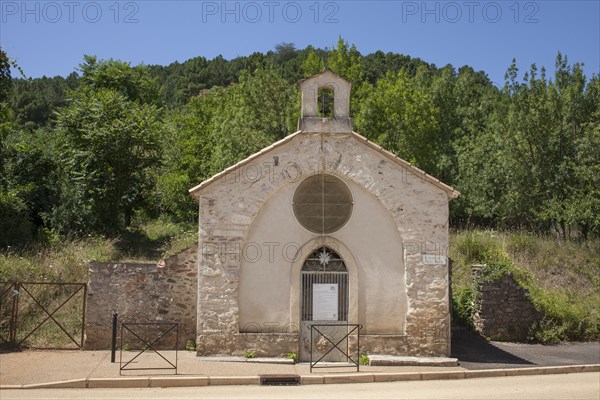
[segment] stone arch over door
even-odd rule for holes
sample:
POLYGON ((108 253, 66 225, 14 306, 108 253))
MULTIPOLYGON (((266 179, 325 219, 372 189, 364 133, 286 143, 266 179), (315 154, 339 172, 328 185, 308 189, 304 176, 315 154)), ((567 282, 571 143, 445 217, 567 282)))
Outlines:
POLYGON ((353 256, 349 249, 340 241, 330 236, 324 236, 312 239, 301 246, 294 257, 290 277, 290 313, 292 333, 299 334, 299 330, 301 319, 301 276, 302 268, 307 257, 316 250, 322 247, 327 247, 335 251, 344 261, 348 274, 349 283, 348 323, 358 323, 359 310, 359 295, 358 291, 359 269, 353 256))
POLYGON ((347 352, 352 343, 356 342, 355 335, 350 339, 343 339, 348 331, 346 324, 358 323, 358 267, 354 258, 347 248, 338 240, 327 236, 323 236, 310 241, 301 248, 294 260, 291 276, 290 289, 290 314, 293 321, 291 325, 297 327, 297 335, 299 343, 299 349, 298 353, 301 361, 309 361, 314 357, 330 362, 344 362, 348 361, 342 352, 332 347, 329 341, 340 342, 339 346, 347 352), (324 314, 320 317, 313 315, 312 302, 316 300, 315 294, 318 286, 324 286, 326 291, 336 288, 338 303, 337 308, 338 314, 330 318, 324 314), (337 272, 330 272, 326 271, 312 272, 306 269, 309 265, 309 258, 322 249, 337 257, 343 266, 343 271, 337 272), (310 327, 314 324, 328 324, 320 327, 319 331, 312 332, 310 327), (307 313, 303 318, 302 313, 307 313), (323 331, 323 336, 318 333, 323 331))

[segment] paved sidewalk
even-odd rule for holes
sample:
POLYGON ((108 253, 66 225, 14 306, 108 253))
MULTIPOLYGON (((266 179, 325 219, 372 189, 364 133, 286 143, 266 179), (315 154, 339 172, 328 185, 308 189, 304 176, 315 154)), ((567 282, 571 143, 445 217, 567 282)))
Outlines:
MULTIPOLYGON (((523 344, 490 342, 481 343, 464 340, 453 351, 453 356, 459 359, 459 367, 403 366, 361 366, 358 375, 355 368, 324 368, 314 369, 312 375, 308 364, 295 364, 210 361, 197 357, 194 352, 178 351, 178 373, 176 377, 173 370, 144 370, 120 372, 117 352, 117 363, 110 363, 110 351, 83 351, 77 350, 29 351, 0 354, 0 387, 28 385, 78 380, 74 387, 132 387, 192 385, 257 384, 259 375, 280 374, 293 374, 302 376, 302 384, 315 383, 374 382, 381 381, 465 378, 592 371, 600 371, 600 343, 578 343, 547 346, 523 344), (596 365, 593 367, 560 367, 565 365, 596 365)), ((154 353, 145 353, 132 363, 128 367, 164 367, 169 365, 154 353)), ((175 352, 160 352, 171 361, 175 361, 175 352)), ((138 352, 123 352, 124 359, 132 359, 138 352)))
MULTIPOLYGON (((119 374, 119 355, 118 351, 115 364, 110 363, 110 351, 55 350, 57 351, 29 351, 0 354, 0 385, 19 385, 91 378, 114 378, 138 376, 174 376, 174 370, 159 370, 123 371, 122 375, 119 374)), ((270 363, 226 362, 204 361, 193 352, 182 351, 178 352, 178 376, 255 376, 267 374, 287 374, 310 375, 309 365, 303 363, 292 365, 270 363)), ((461 367, 380 367, 360 366, 360 372, 379 373, 465 371, 461 367)), ((325 375, 354 373, 356 368, 315 368, 313 374, 325 375)), ((140 367, 153 366, 169 366, 155 354, 149 354, 136 365, 140 367)), ((174 361, 174 352, 165 351, 167 358, 174 361)), ((138 352, 130 352, 130 359, 138 352)))

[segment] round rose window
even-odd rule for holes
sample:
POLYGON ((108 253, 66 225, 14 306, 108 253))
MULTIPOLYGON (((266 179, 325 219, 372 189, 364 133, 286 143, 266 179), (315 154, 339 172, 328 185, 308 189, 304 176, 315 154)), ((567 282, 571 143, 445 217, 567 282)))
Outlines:
POLYGON ((293 208, 295 216, 301 225, 312 232, 320 234, 326 234, 334 232, 340 229, 349 219, 351 215, 353 206, 353 200, 350 190, 344 182, 335 176, 328 174, 318 174, 306 178, 298 187, 295 192, 293 200, 293 208))

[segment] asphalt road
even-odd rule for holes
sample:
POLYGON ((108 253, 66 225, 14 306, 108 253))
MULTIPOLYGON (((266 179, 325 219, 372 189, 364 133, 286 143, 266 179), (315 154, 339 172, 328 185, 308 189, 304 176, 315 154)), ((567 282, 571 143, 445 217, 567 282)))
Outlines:
POLYGON ((598 400, 600 396, 600 373, 579 373, 577 374, 526 376, 459 380, 425 381, 332 385, 316 385, 285 387, 243 386, 212 386, 193 388, 166 388, 122 389, 49 389, 27 390, 4 390, 0 395, 1 400, 26 399, 62 400, 77 399, 95 400, 108 399, 146 400, 161 399, 272 399, 373 399, 523 399, 583 399, 598 400))
POLYGON ((590 364, 600 364, 600 342, 576 343, 564 343, 553 345, 549 345, 487 341, 480 336, 473 334, 465 329, 453 329, 452 344, 452 357, 458 358, 460 366, 467 369, 521 368, 526 367, 590 364))

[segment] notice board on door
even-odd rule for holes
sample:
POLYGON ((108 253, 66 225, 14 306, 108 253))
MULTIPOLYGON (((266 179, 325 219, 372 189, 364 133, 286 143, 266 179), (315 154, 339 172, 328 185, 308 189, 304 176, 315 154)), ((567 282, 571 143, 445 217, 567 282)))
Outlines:
POLYGON ((312 303, 313 313, 313 321, 338 321, 338 284, 331 283, 329 284, 313 284, 312 292, 313 296, 312 303))

